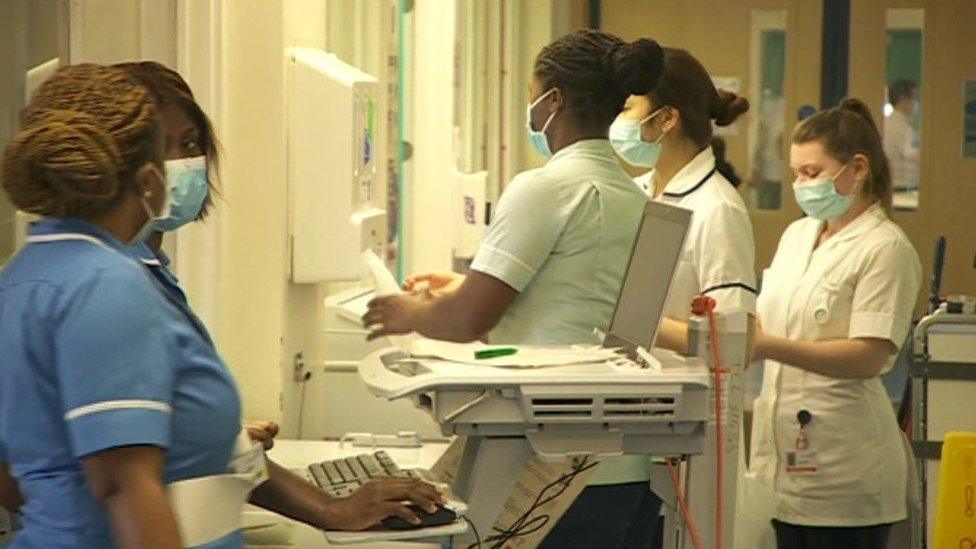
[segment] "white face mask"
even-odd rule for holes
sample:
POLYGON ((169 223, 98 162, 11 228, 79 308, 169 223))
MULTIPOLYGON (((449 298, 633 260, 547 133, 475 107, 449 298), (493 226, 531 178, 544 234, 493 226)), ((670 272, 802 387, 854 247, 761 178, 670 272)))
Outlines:
POLYGON ((162 173, 155 165, 152 165, 152 169, 159 179, 161 188, 163 189, 164 195, 162 209, 159 213, 154 213, 145 195, 140 197, 140 201, 147 216, 147 221, 131 240, 128 245, 134 245, 145 241, 154 230, 156 224, 160 221, 169 218, 171 211, 171 199, 166 177, 162 173))
POLYGON ((653 119, 664 110, 662 106, 640 121, 629 120, 619 117, 610 125, 609 136, 612 145, 619 155, 631 165, 654 168, 661 154, 661 142, 667 132, 662 130, 661 135, 653 142, 643 141, 641 137, 641 129, 643 125, 653 119))
POLYGON ((817 220, 829 220, 839 218, 849 210, 861 185, 857 182, 848 195, 840 195, 836 189, 837 179, 847 168, 849 164, 846 164, 832 176, 826 176, 803 182, 795 181, 793 185, 795 198, 798 204, 807 215, 817 220))
POLYGON ((537 152, 544 157, 548 158, 552 156, 551 150, 546 132, 550 124, 558 111, 553 111, 547 119, 543 126, 540 130, 533 129, 531 117, 533 109, 546 97, 556 90, 552 88, 541 95, 533 102, 527 105, 526 112, 526 128, 528 137, 531 143, 537 152))

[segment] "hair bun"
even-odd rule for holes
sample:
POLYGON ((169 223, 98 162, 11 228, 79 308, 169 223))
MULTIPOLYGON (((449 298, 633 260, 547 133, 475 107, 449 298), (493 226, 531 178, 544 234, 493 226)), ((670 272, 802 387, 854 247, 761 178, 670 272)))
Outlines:
POLYGON ((37 109, 26 113, 23 120, 25 124, 6 147, 2 169, 2 184, 13 204, 23 211, 48 216, 63 216, 74 208, 96 206, 114 199, 118 195, 120 184, 119 176, 123 162, 122 155, 109 132, 100 126, 96 118, 86 113, 56 109, 37 109))
POLYGON ((663 72, 664 66, 664 52, 660 45, 654 40, 643 38, 630 43, 624 44, 614 49, 612 53, 612 68, 617 88, 622 92, 628 95, 645 95, 652 91, 663 72))
POLYGON ((843 110, 854 113, 869 124, 869 125, 879 137, 881 135, 875 122, 869 107, 862 101, 856 98, 846 98, 841 101, 837 108, 843 110))
POLYGON ((747 99, 736 94, 730 91, 721 90, 716 90, 717 94, 712 106, 711 113, 711 117, 718 126, 727 126, 731 124, 741 115, 748 111, 750 105, 747 99))

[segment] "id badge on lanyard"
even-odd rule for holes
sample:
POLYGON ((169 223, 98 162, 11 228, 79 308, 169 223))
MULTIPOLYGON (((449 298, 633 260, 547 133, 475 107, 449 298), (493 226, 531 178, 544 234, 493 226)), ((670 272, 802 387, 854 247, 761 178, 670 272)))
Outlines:
POLYGON ((811 444, 806 428, 810 423, 812 419, 812 414, 806 410, 801 410, 797 415, 798 424, 799 424, 797 435, 794 442, 793 448, 786 451, 785 460, 785 469, 787 473, 797 475, 814 475, 819 473, 819 467, 815 450, 812 449, 811 444))

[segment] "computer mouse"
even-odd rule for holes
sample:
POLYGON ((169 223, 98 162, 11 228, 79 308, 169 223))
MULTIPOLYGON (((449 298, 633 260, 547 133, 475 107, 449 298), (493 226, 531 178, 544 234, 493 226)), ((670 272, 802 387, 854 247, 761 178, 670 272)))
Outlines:
POLYGON ((417 505, 412 504, 407 507, 414 512, 421 520, 421 524, 414 524, 398 516, 390 516, 382 521, 383 526, 391 530, 405 530, 448 525, 454 523, 458 517, 455 512, 439 505, 434 513, 429 513, 417 505))

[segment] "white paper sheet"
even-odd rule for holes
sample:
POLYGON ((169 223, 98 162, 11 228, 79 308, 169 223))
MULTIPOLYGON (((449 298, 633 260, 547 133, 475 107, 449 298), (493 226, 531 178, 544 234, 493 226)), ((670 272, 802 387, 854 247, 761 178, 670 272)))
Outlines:
MULTIPOLYGON (((362 258, 365 269, 372 277, 374 281, 377 296, 383 296, 396 295, 404 293, 393 275, 379 257, 371 250, 367 249, 362 254, 362 258)), ((404 349, 408 349, 411 342, 419 338, 415 333, 408 335, 394 335, 386 336, 392 345, 404 349)))
POLYGON ((371 275, 374 281, 377 295, 395 295, 403 292, 393 275, 379 257, 372 250, 368 249, 362 253, 362 260, 367 272, 371 275))
POLYGON ((518 368, 533 368, 579 364, 598 363, 620 358, 613 350, 600 347, 586 346, 511 346, 488 345, 483 343, 456 343, 419 338, 410 343, 406 348, 412 356, 420 358, 437 358, 459 363, 483 366, 518 368), (511 347, 518 349, 517 353, 513 355, 482 359, 475 359, 475 351, 511 347))

